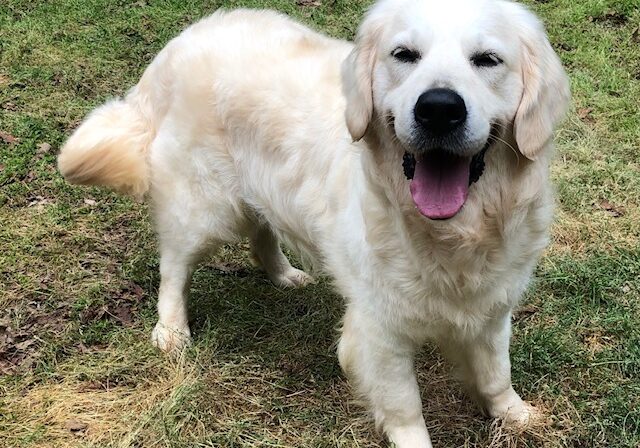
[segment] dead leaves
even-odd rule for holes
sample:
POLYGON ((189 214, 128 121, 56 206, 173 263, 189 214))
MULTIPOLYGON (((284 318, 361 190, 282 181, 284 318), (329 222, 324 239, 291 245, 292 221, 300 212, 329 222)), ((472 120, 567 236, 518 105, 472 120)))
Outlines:
POLYGON ((115 320, 127 327, 131 327, 134 322, 133 315, 135 310, 133 305, 125 302, 125 303, 108 304, 95 307, 90 307, 84 310, 80 315, 80 319, 83 324, 86 324, 102 320, 115 320))
POLYGON ((595 16, 589 16, 588 20, 591 22, 598 23, 610 26, 622 26, 628 22, 628 16, 624 13, 613 10, 608 10, 603 13, 599 15, 595 16))
POLYGON ((135 316, 138 312, 138 304, 143 298, 145 294, 143 288, 132 282, 120 291, 105 304, 88 307, 80 313, 80 321, 85 324, 102 320, 114 320, 122 325, 126 327, 132 327, 135 322, 135 316))
MULTIPOLYGON (((89 307, 80 313, 79 319, 71 317, 76 314, 70 309, 70 303, 62 301, 57 303, 57 308, 45 307, 37 298, 18 308, 7 308, 0 311, 0 375, 29 371, 37 362, 43 347, 47 345, 47 340, 65 338, 71 328, 75 327, 79 321, 81 325, 87 325, 104 319, 125 327, 131 327, 135 325, 139 307, 145 295, 144 289, 134 282, 130 282, 107 299, 108 303, 89 307)), ((45 292, 51 279, 46 276, 41 279, 39 289, 45 292)), ((85 347, 81 344, 79 348, 81 352, 91 352, 96 346, 85 347)))
POLYGON ((0 374, 10 374, 20 368, 28 369, 33 365, 37 348, 37 340, 35 336, 28 331, 15 328, 13 323, 7 318, 0 319, 0 374))

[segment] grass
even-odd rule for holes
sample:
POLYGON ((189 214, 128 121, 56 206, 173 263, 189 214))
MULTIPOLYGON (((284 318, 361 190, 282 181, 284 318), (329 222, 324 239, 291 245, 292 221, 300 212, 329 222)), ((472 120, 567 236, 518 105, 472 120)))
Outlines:
MULTIPOLYGON (((158 286, 158 258, 146 206, 98 189, 75 188, 65 184, 55 170, 55 155, 65 137, 94 106, 127 90, 162 46, 185 26, 221 6, 272 7, 336 36, 351 38, 366 2, 337 0, 302 6, 290 1, 141 0, 136 2, 96 0, 4 0, 0 5, 0 447, 377 447, 385 445, 351 395, 333 354, 342 305, 325 280, 302 290, 275 290, 247 261, 245 247, 229 247, 195 272, 192 294, 194 345, 180 360, 168 359, 148 344, 158 286)), ((459 447, 639 447, 640 443, 640 115, 638 100, 640 96, 640 11, 633 0, 549 0, 529 3, 545 20, 552 41, 572 78, 574 105, 558 136, 558 156, 552 169, 558 192, 558 213, 551 246, 539 266, 536 280, 514 320, 513 361, 515 387, 553 416, 546 426, 518 434, 478 415, 435 350, 427 346, 418 363, 427 421, 436 446, 459 447)))

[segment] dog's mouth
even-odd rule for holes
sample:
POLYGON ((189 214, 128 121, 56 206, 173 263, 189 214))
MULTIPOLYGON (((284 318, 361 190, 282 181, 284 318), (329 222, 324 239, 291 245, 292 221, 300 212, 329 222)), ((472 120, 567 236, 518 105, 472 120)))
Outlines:
POLYGON ((442 149, 433 149, 417 157, 405 151, 403 162, 405 176, 411 180, 410 189, 413 201, 421 214, 431 219, 447 219, 456 215, 462 208, 467 198, 470 185, 479 180, 484 170, 484 156, 490 145, 489 140, 484 148, 473 156, 458 156, 442 149))

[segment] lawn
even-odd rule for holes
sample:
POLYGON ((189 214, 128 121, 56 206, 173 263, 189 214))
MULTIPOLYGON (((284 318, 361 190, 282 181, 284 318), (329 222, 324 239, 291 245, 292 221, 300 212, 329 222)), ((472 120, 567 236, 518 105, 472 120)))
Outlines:
MULTIPOLYGON (((326 279, 300 290, 276 290, 248 261, 245 244, 230 247, 201 265, 194 277, 191 306, 194 345, 177 360, 162 355, 149 344, 159 280, 157 252, 147 206, 102 190, 68 186, 55 170, 55 156, 65 138, 94 106, 129 89, 161 47, 184 27, 221 6, 272 7, 336 37, 351 38, 367 1, 203 0, 1 0, 0 7, 0 447, 386 447, 351 394, 334 355, 342 303, 326 279)), ((426 418, 436 447, 640 447, 640 20, 640 9, 634 0, 541 0, 528 3, 546 22, 552 42, 571 76, 574 99, 570 114, 557 134, 558 154, 552 169, 559 202, 552 243, 538 267, 536 280, 514 318, 512 353, 514 383, 523 396, 545 409, 550 417, 548 424, 519 434, 481 416, 450 375, 450 368, 430 346, 417 360, 426 418)))

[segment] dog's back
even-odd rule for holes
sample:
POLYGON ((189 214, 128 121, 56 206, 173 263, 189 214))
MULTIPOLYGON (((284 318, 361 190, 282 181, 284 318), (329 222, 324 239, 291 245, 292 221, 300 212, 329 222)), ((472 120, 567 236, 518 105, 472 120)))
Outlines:
POLYGON ((279 128, 292 130, 297 121, 318 119, 320 126, 327 125, 325 118, 308 116, 306 111, 323 110, 316 103, 325 101, 329 109, 334 109, 339 86, 339 63, 351 47, 347 44, 321 36, 272 11, 237 10, 230 12, 220 11, 191 26, 167 45, 146 70, 138 84, 122 99, 111 100, 91 113, 63 146, 58 161, 60 171, 67 180, 77 184, 106 186, 141 199, 149 189, 153 176, 149 167, 150 153, 155 144, 157 134, 164 127, 178 128, 176 138, 194 139, 207 136, 220 137, 217 146, 224 146, 230 132, 234 148, 271 141, 276 146, 280 143, 259 134, 279 128), (325 85, 314 90, 313 81, 325 77, 325 85), (327 86, 334 86, 335 93, 327 95, 327 86), (224 124, 224 135, 216 134, 224 124))

